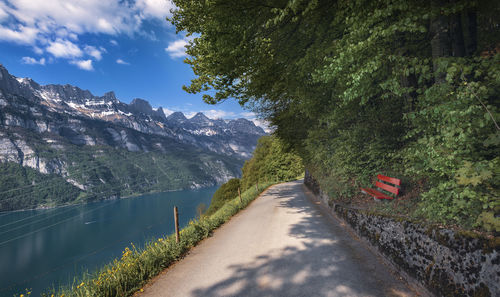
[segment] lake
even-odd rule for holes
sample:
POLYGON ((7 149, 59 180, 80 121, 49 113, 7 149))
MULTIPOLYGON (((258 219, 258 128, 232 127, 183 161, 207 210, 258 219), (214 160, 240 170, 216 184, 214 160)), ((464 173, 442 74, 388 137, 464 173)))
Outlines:
POLYGON ((120 257, 123 250, 132 243, 137 247, 143 247, 145 242, 174 232, 173 206, 177 206, 179 210, 179 223, 182 227, 197 216, 196 209, 201 202, 208 207, 216 187, 197 190, 189 190, 151 194, 131 198, 98 202, 84 205, 62 207, 53 209, 0 213, 0 296, 12 296, 16 294, 25 293, 25 289, 31 289, 34 296, 38 296, 49 288, 72 283, 75 277, 86 271, 92 272, 115 258, 120 257))

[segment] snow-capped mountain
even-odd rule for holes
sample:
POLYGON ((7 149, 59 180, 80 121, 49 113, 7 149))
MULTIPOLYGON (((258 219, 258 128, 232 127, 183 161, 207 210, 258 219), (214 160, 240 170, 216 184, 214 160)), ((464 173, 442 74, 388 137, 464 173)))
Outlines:
MULTIPOLYGON (((125 180, 116 164, 104 165, 111 170, 106 175, 109 181, 98 172, 94 178, 85 174, 76 178, 70 177, 75 168, 85 167, 85 162, 96 162, 102 159, 115 160, 115 156, 102 155, 104 151, 115 150, 117 156, 123 157, 120 162, 130 165, 125 171, 133 175, 134 168, 143 164, 128 164, 127 158, 136 160, 137 154, 146 153, 150 164, 178 164, 173 167, 160 168, 169 179, 160 181, 157 177, 144 177, 145 181, 136 191, 169 190, 176 188, 195 188, 223 182, 240 174, 240 169, 245 159, 249 158, 256 145, 258 138, 266 134, 263 129, 246 119, 226 120, 213 120, 200 113, 188 119, 180 112, 175 112, 167 116, 162 108, 153 109, 147 100, 136 98, 129 104, 119 101, 112 91, 100 96, 95 96, 90 92, 71 85, 41 85, 29 78, 18 78, 9 74, 7 70, 0 64, 0 165, 10 162, 31 168, 43 174, 56 174, 82 191, 86 191, 100 183, 109 185, 112 181, 118 184, 125 180), (77 153, 84 152, 86 160, 72 157, 77 153), (179 171, 176 177, 170 170, 179 171), (171 186, 152 186, 167 184, 171 186)), ((3 202, 0 198, 0 211, 3 202)))
MULTIPOLYGON (((17 78, 9 74, 5 68, 0 65, 0 107, 4 108, 11 107, 22 113, 22 116, 15 113, 5 113, 0 124, 4 127, 20 126, 40 132, 48 132, 60 134, 60 126, 65 124, 52 121, 50 115, 59 115, 72 120, 65 126, 75 135, 69 140, 77 140, 75 144, 82 144, 83 139, 87 145, 94 145, 106 140, 85 133, 84 126, 72 126, 70 122, 80 122, 84 120, 99 120, 114 124, 118 127, 129 128, 142 133, 167 137, 218 153, 247 159, 255 147, 257 138, 265 134, 263 129, 246 119, 239 119, 226 121, 210 119, 200 112, 188 120, 181 112, 175 112, 167 117, 161 107, 155 110, 151 106, 145 99, 136 98, 129 105, 118 100, 113 92, 109 92, 101 96, 95 96, 90 92, 71 85, 40 85, 28 78, 17 78), (26 100, 26 104, 20 104, 19 96, 26 100)), ((118 141, 116 145, 131 150, 147 150, 147 145, 140 142, 127 145, 118 141)), ((118 134, 122 133, 119 128, 110 127, 107 131, 112 138, 116 139, 118 134)))

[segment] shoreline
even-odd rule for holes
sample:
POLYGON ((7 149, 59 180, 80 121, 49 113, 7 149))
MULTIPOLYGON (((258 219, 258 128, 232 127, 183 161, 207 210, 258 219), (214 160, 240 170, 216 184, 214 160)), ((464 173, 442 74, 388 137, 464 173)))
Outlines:
POLYGON ((146 195, 180 191, 189 190, 195 191, 212 187, 217 187, 222 184, 217 184, 210 186, 202 187, 194 189, 177 189, 171 190, 155 191, 143 193, 124 196, 117 198, 116 197, 112 198, 107 198, 95 201, 88 202, 84 203, 70 203, 52 206, 40 206, 35 208, 27 209, 20 209, 5 211, 0 212, 0 217, 6 215, 18 212, 36 211, 41 210, 50 210, 67 207, 74 206, 79 206, 106 201, 133 198, 146 195))

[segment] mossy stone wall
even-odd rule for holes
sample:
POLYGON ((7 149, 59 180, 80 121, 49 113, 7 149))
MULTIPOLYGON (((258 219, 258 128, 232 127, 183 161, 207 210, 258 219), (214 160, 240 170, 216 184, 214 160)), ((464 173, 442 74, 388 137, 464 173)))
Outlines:
POLYGON ((438 296, 500 296, 500 238, 496 237, 491 238, 471 232, 454 230, 399 218, 375 213, 364 210, 354 209, 333 203, 321 190, 318 184, 311 175, 306 172, 304 182, 336 215, 348 223, 356 232, 360 236, 368 241, 391 262, 438 296))

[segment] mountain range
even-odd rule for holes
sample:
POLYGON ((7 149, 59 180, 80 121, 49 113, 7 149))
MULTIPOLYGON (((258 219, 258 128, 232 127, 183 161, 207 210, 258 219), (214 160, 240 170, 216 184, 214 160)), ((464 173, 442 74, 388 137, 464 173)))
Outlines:
POLYGON ((112 91, 98 97, 73 85, 41 85, 29 78, 19 78, 9 74, 6 68, 0 65, 0 211, 39 207, 46 207, 68 203, 83 202, 160 191, 204 187, 222 183, 233 177, 239 176, 242 163, 250 157, 259 137, 266 134, 264 130, 248 120, 242 118, 233 120, 211 119, 200 113, 188 119, 181 111, 167 115, 163 108, 153 109, 147 100, 137 98, 127 104, 118 100, 112 91))

